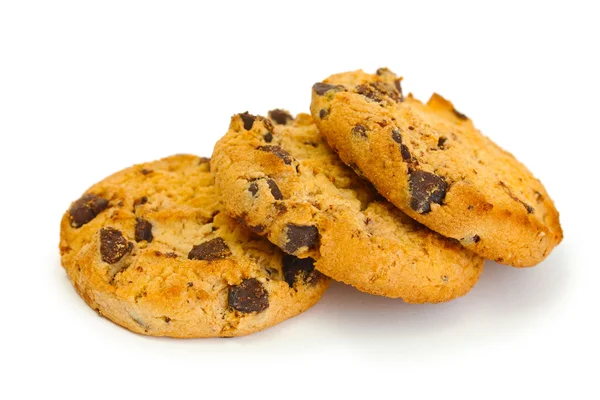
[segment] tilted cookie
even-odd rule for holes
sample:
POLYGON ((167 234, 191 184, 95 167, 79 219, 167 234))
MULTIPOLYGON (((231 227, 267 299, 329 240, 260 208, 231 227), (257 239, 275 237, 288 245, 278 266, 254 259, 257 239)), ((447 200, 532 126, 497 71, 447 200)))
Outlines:
POLYGON ((189 337, 230 337, 256 332, 300 313, 315 304, 327 288, 329 280, 314 269, 312 260, 286 255, 262 237, 255 235, 220 211, 208 159, 187 155, 177 155, 157 161, 134 166, 119 172, 94 185, 78 200, 73 203, 62 219, 60 249, 63 265, 76 289, 89 306, 114 322, 132 331, 153 336, 189 337))
POLYGON ((436 94, 425 105, 410 96, 403 98, 399 78, 387 69, 378 69, 376 76, 357 71, 333 75, 324 81, 313 86, 311 110, 317 125, 329 143, 344 161, 358 170, 371 181, 382 195, 407 214, 442 235, 459 240, 462 245, 484 257, 518 267, 532 266, 543 260, 563 238, 558 212, 541 182, 535 178, 525 166, 478 131, 467 117, 454 109, 453 104, 436 94))
POLYGON ((447 301, 467 293, 477 281, 483 267, 483 260, 451 239, 444 238, 412 220, 379 196, 374 189, 343 164, 328 146, 309 115, 300 113, 295 119, 281 109, 270 112, 271 120, 246 113, 233 116, 228 133, 216 144, 211 163, 216 185, 225 209, 255 232, 262 234, 289 254, 314 258, 316 269, 335 279, 352 285, 365 292, 391 297, 400 297, 410 303, 438 302, 447 301))

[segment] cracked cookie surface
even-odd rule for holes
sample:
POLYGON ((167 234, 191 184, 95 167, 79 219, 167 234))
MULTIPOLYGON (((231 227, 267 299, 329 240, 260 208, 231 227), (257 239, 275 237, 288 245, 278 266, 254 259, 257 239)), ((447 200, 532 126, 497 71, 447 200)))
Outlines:
POLYGON ((442 235, 459 240, 462 245, 486 258, 518 267, 532 266, 542 261, 563 238, 557 210, 541 182, 511 154, 502 149, 476 129, 470 119, 455 109, 451 103, 435 93, 425 105, 410 95, 404 98, 400 84, 401 79, 387 69, 381 68, 373 75, 359 71, 337 74, 313 86, 311 110, 317 125, 329 143, 347 164, 356 166, 381 194, 408 215, 442 235))
POLYGON ((447 301, 465 294, 474 286, 483 268, 483 259, 462 247, 454 240, 445 238, 411 219, 379 196, 369 183, 361 179, 336 156, 317 129, 310 115, 300 113, 295 119, 284 110, 273 110, 267 118, 244 113, 233 116, 227 134, 216 144, 211 163, 215 176, 215 183, 224 207, 231 215, 254 231, 265 236, 289 254, 303 258, 310 257, 315 260, 315 268, 326 275, 369 293, 391 297, 399 297, 407 302, 419 303, 447 301))
POLYGON ((328 286, 330 280, 315 270, 311 259, 303 260, 287 255, 263 238, 253 233, 220 211, 208 159, 189 155, 176 155, 158 161, 137 165, 116 173, 88 189, 82 197, 73 203, 62 219, 60 245, 61 261, 77 291, 90 307, 114 322, 134 332, 155 336, 188 337, 226 337, 243 335, 261 330, 303 312, 316 303, 328 286))

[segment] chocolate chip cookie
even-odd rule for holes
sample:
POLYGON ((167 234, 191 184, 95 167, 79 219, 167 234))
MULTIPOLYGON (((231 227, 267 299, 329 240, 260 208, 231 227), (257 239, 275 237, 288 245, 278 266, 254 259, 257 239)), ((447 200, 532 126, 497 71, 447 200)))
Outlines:
POLYGON ((266 240, 250 231, 220 211, 208 159, 187 155, 177 155, 157 161, 131 167, 115 174, 93 186, 79 199, 74 202, 62 218, 60 248, 62 263, 76 289, 89 306, 112 321, 132 331, 153 336, 189 337, 226 337, 243 335, 261 330, 298 314, 315 304, 327 288, 329 280, 314 269, 313 259, 301 259, 285 254, 266 240))
POLYGON ((410 303, 433 303, 447 301, 467 293, 477 281, 483 267, 483 259, 461 246, 456 240, 444 238, 408 217, 380 196, 369 183, 363 180, 344 164, 329 147, 317 129, 310 115, 300 114, 294 119, 288 112, 275 110, 269 113, 269 118, 244 113, 233 116, 228 133, 216 144, 211 163, 215 176, 215 183, 225 209, 237 220, 253 231, 266 237, 288 254, 304 260, 311 258, 315 260, 315 268, 330 277, 352 285, 365 292, 391 297, 399 297, 410 303))
POLYGON ((456 110, 450 102, 435 93, 425 105, 411 96, 404 97, 401 88, 401 79, 384 67, 372 75, 359 71, 337 74, 313 86, 311 110, 317 125, 331 146, 347 164, 355 167, 372 183, 383 196, 411 217, 445 236, 459 240, 462 245, 484 257, 518 267, 532 266, 542 261, 563 238, 557 210, 544 187, 523 164, 478 131, 468 117, 456 110))

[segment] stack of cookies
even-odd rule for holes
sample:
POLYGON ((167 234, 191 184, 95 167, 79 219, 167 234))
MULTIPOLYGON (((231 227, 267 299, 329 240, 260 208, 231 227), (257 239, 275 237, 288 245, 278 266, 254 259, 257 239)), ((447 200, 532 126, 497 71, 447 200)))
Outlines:
POLYGON ((180 154, 122 170, 93 186, 69 208, 62 219, 60 248, 62 263, 80 296, 97 312, 131 331, 156 336, 187 337, 232 337, 259 331, 303 312, 316 303, 328 287, 330 278, 353 286, 366 293, 401 299, 409 303, 439 303, 464 295, 478 282, 485 258, 516 267, 530 267, 542 261, 563 238, 558 213, 542 184, 514 157, 477 131, 471 121, 437 93, 425 104, 401 92, 401 79, 384 67, 372 75, 359 71, 338 74, 312 86, 311 114, 291 115, 282 109, 272 110, 266 117, 243 113, 233 116, 228 131, 216 145, 211 159, 180 154))

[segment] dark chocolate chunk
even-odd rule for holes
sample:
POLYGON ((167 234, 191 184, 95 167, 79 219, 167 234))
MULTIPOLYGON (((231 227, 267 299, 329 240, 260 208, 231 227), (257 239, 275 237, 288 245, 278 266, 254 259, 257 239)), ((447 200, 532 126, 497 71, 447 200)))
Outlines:
POLYGON ((135 228, 135 240, 138 242, 146 240, 149 244, 153 239, 152 228, 152 224, 148 221, 144 219, 137 218, 135 228))
POLYGON ((258 185, 256 181, 252 181, 249 186, 248 189, 252 195, 253 197, 257 197, 258 189, 259 191, 258 185))
POLYGON ((425 214, 431 211, 431 203, 441 204, 445 197, 448 186, 444 178, 429 172, 414 170, 410 173, 409 182, 409 188, 411 196, 411 201, 410 205, 412 209, 422 214, 425 214))
POLYGON ((464 114, 460 112, 453 108, 453 112, 456 117, 462 120, 468 120, 468 117, 464 114))
POLYGON ((401 101, 400 96, 398 92, 395 88, 388 84, 384 82, 375 82, 371 83, 371 87, 373 87, 375 91, 379 92, 381 94, 389 97, 396 102, 400 102, 401 101))
POLYGON ((275 200, 282 200, 283 196, 279 188, 274 180, 270 178, 267 178, 266 181, 273 196, 275 200))
POLYGON ((475 235, 472 237, 472 241, 475 243, 477 243, 481 240, 479 235, 475 234, 477 235, 475 235))
POLYGON ((317 94, 322 96, 323 95, 327 92, 331 90, 334 90, 334 92, 338 92, 343 91, 345 90, 344 86, 340 85, 333 85, 320 82, 314 84, 312 88, 317 94))
POLYGON ((400 103, 401 102, 405 101, 404 100, 401 84, 401 80, 403 80, 399 78, 394 80, 394 85, 399 94, 400 103))
POLYGON ((69 209, 70 221, 70 225, 75 228, 78 228, 86 224, 92 220, 102 211, 108 207, 108 201, 95 194, 90 193, 84 195, 73 203, 69 209))
POLYGON ((352 128, 352 135, 356 137, 363 138, 363 139, 368 137, 366 133, 367 129, 364 125, 358 124, 352 128))
POLYGON ((192 250, 188 253, 188 259, 193 260, 201 260, 212 261, 218 259, 222 259, 228 257, 232 254, 230 250, 225 241, 222 238, 218 237, 202 243, 198 245, 193 246, 192 250))
POLYGON ((317 227, 309 225, 302 225, 288 224, 286 233, 287 241, 284 246, 284 251, 291 254, 304 247, 312 248, 318 240, 319 236, 317 227))
POLYGON ((362 84, 357 86, 356 85, 355 92, 362 95, 372 100, 379 102, 383 100, 373 89, 373 88, 367 85, 362 84))
POLYGON ((328 111, 324 109, 322 109, 319 111, 319 115, 320 119, 324 119, 328 115, 328 111))
POLYGON ((246 112, 239 114, 243 122, 244 128, 244 129, 249 130, 251 130, 256 119, 256 116, 252 115, 247 112, 246 112))
POLYGON ((278 124, 283 125, 287 124, 288 121, 293 121, 294 118, 286 111, 281 109, 276 109, 269 111, 268 115, 271 120, 278 124))
POLYGON ((260 225, 252 226, 248 226, 248 230, 249 229, 254 232, 259 234, 263 232, 264 232, 265 226, 266 225, 258 224, 260 225))
POLYGON ((233 309, 244 313, 259 312, 266 310, 269 306, 269 296, 267 291, 261 282, 254 278, 250 278, 242 281, 238 286, 230 286, 228 296, 228 304, 233 309))
MULTIPOLYGON (((275 200, 282 200, 283 196, 276 182, 271 178, 267 177, 265 180, 275 200)), ((248 189, 255 198, 259 190, 258 181, 259 179, 250 182, 248 189)))
POLYGON ((444 144, 446 143, 447 139, 447 138, 442 136, 440 137, 439 137, 437 145, 439 149, 444 149, 444 144))
POLYGON ((393 129, 392 132, 392 138, 396 143, 401 144, 402 144, 402 137, 399 129, 393 129))
POLYGON ((271 153, 275 155, 279 158, 283 160, 285 164, 291 164, 292 160, 292 158, 289 153, 288 153, 279 146, 265 145, 267 146, 259 146, 258 149, 259 150, 271 153))
POLYGON ((264 140, 268 143, 272 142, 273 136, 271 132, 267 132, 267 133, 263 135, 264 140))
POLYGON ((282 267, 284 278, 290 287, 292 287, 296 281, 300 279, 308 283, 314 281, 315 277, 314 262, 313 258, 307 258, 301 259, 294 256, 285 254, 283 257, 282 262, 282 267))
POLYGON ((383 68, 378 68, 376 71, 376 75, 381 76, 392 72, 387 68, 385 67, 381 67, 383 68))
POLYGON ((402 159, 406 162, 408 162, 412 160, 412 156, 407 146, 403 144, 402 143, 400 147, 402 159))
POLYGON ((118 230, 111 227, 105 227, 100 230, 100 251, 102 260, 107 263, 114 264, 121 260, 121 259, 133 249, 133 243, 127 241, 120 230, 118 230))

